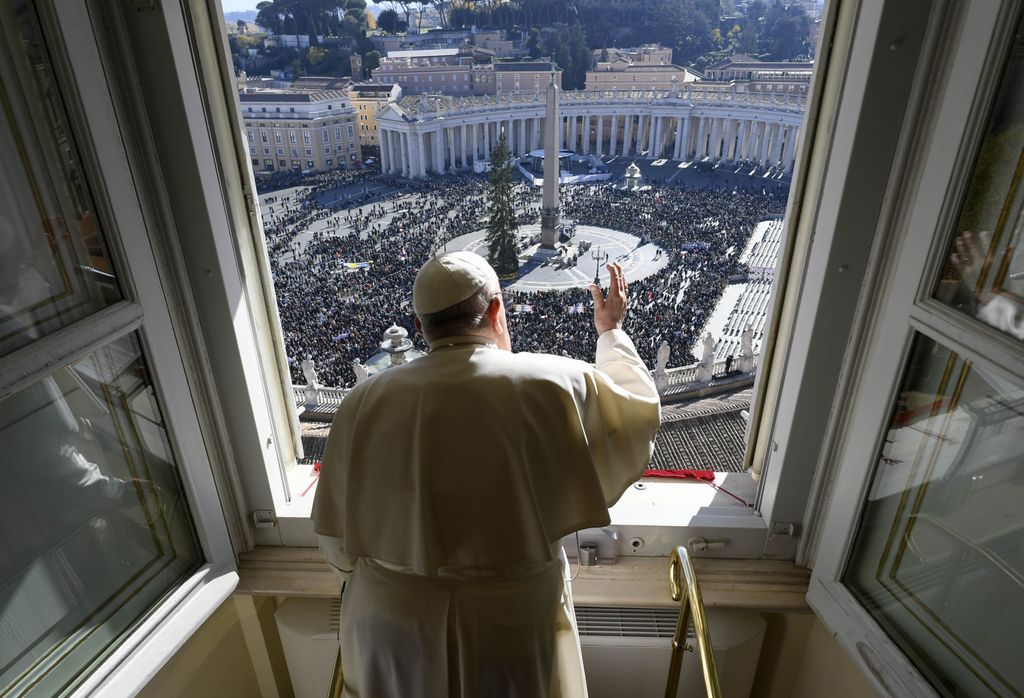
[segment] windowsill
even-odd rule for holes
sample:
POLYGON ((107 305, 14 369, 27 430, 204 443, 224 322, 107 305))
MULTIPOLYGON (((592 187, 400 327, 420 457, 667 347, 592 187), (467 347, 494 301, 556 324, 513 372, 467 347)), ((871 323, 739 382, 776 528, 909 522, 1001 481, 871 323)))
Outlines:
MULTIPOLYGON (((761 560, 734 560, 715 558, 695 558, 694 562, 706 607, 778 612, 807 612, 808 607, 805 599, 810 573, 787 561, 761 560)), ((317 548, 260 547, 240 557, 238 594, 333 598, 339 594, 340 584, 335 573, 328 568, 317 548)), ((614 606, 676 606, 669 594, 667 572, 668 566, 666 557, 632 557, 581 569, 572 584, 574 603, 581 605, 614 606)), ((572 573, 576 573, 576 565, 571 564, 572 573)))
MULTIPOLYGON (((724 543, 715 553, 717 557, 754 558, 761 556, 766 528, 764 521, 746 502, 754 502, 758 485, 749 473, 715 473, 715 487, 701 481, 646 477, 630 487, 610 510, 611 526, 617 537, 616 541, 596 528, 580 531, 580 541, 597 543, 599 558, 668 556, 674 547, 697 536, 724 543)), ((273 545, 279 540, 283 546, 300 548, 315 547, 317 543, 310 518, 316 487, 311 465, 299 465, 300 477, 292 478, 294 495, 291 503, 279 506, 277 512, 277 535, 263 542, 273 545)), ((576 557, 576 539, 571 535, 562 540, 570 559, 576 557)))
POLYGON ((240 576, 233 570, 207 564, 198 570, 161 602, 97 669, 73 692, 72 696, 124 696, 137 694, 160 669, 235 590, 240 576))
MULTIPOLYGON (((610 510, 613 525, 654 526, 688 526, 695 518, 708 515, 757 517, 753 510, 730 495, 703 482, 655 477, 645 477, 625 491, 622 497, 610 510)), ((310 517, 317 484, 313 466, 298 464, 288 469, 289 485, 293 494, 292 502, 278 507, 277 518, 301 519, 310 517)), ((756 495, 757 484, 749 473, 723 473, 715 473, 715 484, 747 502, 752 502, 756 495)))

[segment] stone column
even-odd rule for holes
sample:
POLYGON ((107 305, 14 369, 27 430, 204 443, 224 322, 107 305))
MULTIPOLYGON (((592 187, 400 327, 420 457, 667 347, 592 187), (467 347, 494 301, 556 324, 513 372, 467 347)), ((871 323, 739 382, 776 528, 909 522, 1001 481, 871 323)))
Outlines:
POLYGON ((777 166, 781 160, 783 135, 783 126, 777 123, 774 127, 774 135, 770 155, 770 159, 773 166, 777 166))
POLYGON ((772 135, 770 143, 768 159, 771 166, 777 166, 781 154, 782 128, 780 124, 773 124, 772 129, 772 135))
POLYGON ((418 178, 426 178, 427 170, 426 132, 417 132, 416 136, 418 161, 417 174, 418 178))
POLYGON ((787 130, 787 138, 783 154, 783 162, 784 168, 787 172, 791 171, 794 163, 796 143, 799 135, 799 129, 795 126, 790 126, 787 130))
POLYGON ((457 168, 456 149, 456 131, 455 127, 450 127, 443 130, 443 132, 447 133, 448 145, 448 171, 453 171, 457 168))
POLYGON ((657 154, 658 138, 660 126, 660 120, 652 113, 647 120, 648 124, 647 133, 647 159, 652 160, 657 158, 657 154))
POLYGON ((381 172, 385 173, 389 172, 389 164, 390 166, 387 138, 387 132, 383 129, 378 129, 378 135, 380 142, 380 160, 381 172))
POLYGON ((526 134, 526 119, 518 119, 519 127, 519 136, 518 140, 519 146, 519 157, 523 156, 527 154, 529 150, 526 134))
POLYGON ((707 155, 713 159, 717 159, 720 149, 721 137, 720 126, 722 121, 718 118, 710 118, 709 141, 707 151, 707 155))
POLYGON ((611 117, 610 130, 609 147, 608 154, 611 156, 617 156, 618 137, 617 139, 618 131, 618 115, 613 114, 611 117))
POLYGON ((694 148, 694 153, 695 159, 699 160, 704 157, 705 153, 707 117, 699 116, 697 123, 697 139, 694 148))
POLYGON ((601 114, 597 119, 597 129, 595 153, 600 157, 605 152, 603 142, 605 117, 601 114))
POLYGON ((418 169, 417 161, 418 157, 418 150, 416 145, 415 134, 410 131, 406 136, 407 158, 408 164, 407 169, 409 178, 416 177, 418 169))
POLYGON ((739 140, 737 146, 736 160, 747 160, 747 154, 749 134, 749 120, 744 120, 740 122, 739 129, 739 140))
POLYGON ((400 133, 400 140, 402 173, 403 177, 411 177, 412 171, 411 162, 410 133, 400 133))
POLYGON ((682 159, 682 153, 681 155, 682 146, 684 122, 685 117, 677 117, 676 120, 674 137, 673 160, 678 161, 682 159))
POLYGON ((402 147, 402 134, 393 130, 390 134, 390 140, 391 150, 393 155, 391 172, 395 174, 400 174, 405 166, 405 160, 406 156, 402 147))
POLYGON ((632 130, 633 114, 625 115, 625 123, 622 146, 622 156, 628 156, 631 154, 632 138, 632 130))
POLYGON ((583 129, 582 152, 585 155, 590 153, 590 132, 591 118, 589 114, 583 116, 583 129))
POLYGON ((483 131, 483 158, 485 161, 490 159, 492 147, 490 129, 490 122, 485 121, 482 125, 483 131))
POLYGON ((531 146, 530 151, 539 149, 539 137, 540 121, 537 117, 530 120, 531 138, 531 146))
POLYGON ((461 165, 464 169, 467 165, 467 125, 463 124, 461 127, 460 141, 461 159, 461 165))
POLYGON ((767 122, 762 124, 758 160, 760 165, 764 167, 768 167, 768 150, 770 131, 770 126, 767 122))
POLYGON ((688 116, 683 118, 683 132, 679 160, 687 160, 690 155, 690 143, 692 136, 692 118, 688 116))

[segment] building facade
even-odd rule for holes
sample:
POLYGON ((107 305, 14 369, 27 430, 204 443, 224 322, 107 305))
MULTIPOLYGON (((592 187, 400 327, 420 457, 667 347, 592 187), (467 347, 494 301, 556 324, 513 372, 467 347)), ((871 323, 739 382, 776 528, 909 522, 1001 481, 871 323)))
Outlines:
POLYGON ((402 89, 398 84, 363 83, 351 85, 347 93, 350 100, 356 111, 357 132, 360 146, 379 146, 378 128, 376 116, 383 107, 402 96, 402 89))
POLYGON ((667 91, 675 86, 698 81, 702 77, 697 73, 684 67, 669 64, 661 65, 646 63, 631 63, 622 58, 612 61, 598 63, 596 69, 587 71, 586 75, 585 90, 644 90, 667 91))
POLYGON ((362 161, 355 109, 346 93, 338 90, 315 92, 275 91, 244 92, 239 95, 246 142, 254 173, 270 173, 279 171, 316 172, 354 166, 362 161))
POLYGON ((536 61, 508 62, 497 62, 493 64, 495 95, 504 95, 522 92, 543 93, 550 81, 551 73, 554 69, 556 76, 556 83, 561 89, 562 83, 562 70, 550 61, 538 60, 536 61))
MULTIPOLYGON (((793 164, 807 99, 801 95, 754 94, 715 86, 690 85, 668 92, 645 91, 567 92, 561 97, 560 147, 584 154, 684 161, 745 162, 764 171, 789 172, 793 164)), ((435 95, 408 97, 389 104, 378 116, 382 171, 413 178, 471 168, 475 161, 487 161, 500 133, 506 133, 513 156, 521 156, 542 147, 546 123, 544 94, 524 92, 502 97, 489 96, 459 99, 435 95)))

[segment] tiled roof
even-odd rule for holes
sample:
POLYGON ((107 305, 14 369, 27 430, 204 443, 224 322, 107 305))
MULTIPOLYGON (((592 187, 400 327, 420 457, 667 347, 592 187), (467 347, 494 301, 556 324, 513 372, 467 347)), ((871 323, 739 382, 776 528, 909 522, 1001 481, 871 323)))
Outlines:
MULTIPOLYGON (((712 470, 718 472, 740 472, 746 444, 746 421, 741 415, 741 411, 750 409, 752 391, 748 388, 736 393, 665 405, 662 409, 662 424, 656 439, 654 454, 649 467, 656 470, 712 470)), ((301 426, 305 457, 301 463, 314 463, 321 459, 330 427, 330 423, 302 421, 301 426)))

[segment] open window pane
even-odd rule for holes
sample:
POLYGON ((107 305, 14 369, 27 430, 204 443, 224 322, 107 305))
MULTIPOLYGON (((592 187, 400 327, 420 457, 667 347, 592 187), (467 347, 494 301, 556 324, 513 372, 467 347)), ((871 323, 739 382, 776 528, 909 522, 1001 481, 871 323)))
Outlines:
POLYGON ((153 604, 204 560, 196 539, 152 383, 134 334, 114 341, 93 354, 0 401, 1 487, 0 492, 0 573, 0 693, 46 696, 60 694, 117 645, 120 638, 153 604))
POLYGON ((0 167, 0 356, 38 338, 73 323, 122 298, 79 161, 32 3, 4 2, 0 4, 0 24, 4 39, 0 44, 0 167))
POLYGON ((1017 695, 1024 684, 1024 669, 1019 658, 1020 630, 1024 625, 1024 507, 1024 388, 970 364, 951 350, 920 334, 914 343, 843 582, 942 695, 1017 695))
POLYGON ((1020 340, 1024 340, 1024 248, 1021 244, 1024 233, 1024 83, 1021 76, 1024 69, 1024 27, 1019 27, 980 149, 945 267, 935 292, 939 299, 1020 340))

